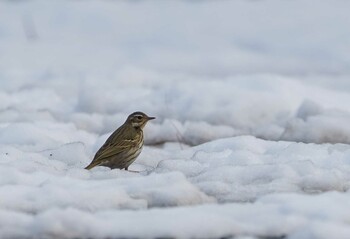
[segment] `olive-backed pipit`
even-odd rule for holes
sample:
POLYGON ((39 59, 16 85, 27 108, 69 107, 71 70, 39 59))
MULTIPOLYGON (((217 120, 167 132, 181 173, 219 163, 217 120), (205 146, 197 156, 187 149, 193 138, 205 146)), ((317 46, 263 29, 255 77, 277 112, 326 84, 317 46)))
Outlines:
POLYGON ((116 168, 128 170, 128 167, 134 162, 141 152, 143 145, 144 141, 143 132, 142 130, 146 124, 150 120, 155 119, 155 117, 148 117, 145 113, 141 112, 135 112, 128 116, 128 117, 124 124, 111 134, 111 135, 97 152, 94 157, 92 161, 85 169, 90 169, 96 166, 104 166, 108 167, 112 169, 116 168))

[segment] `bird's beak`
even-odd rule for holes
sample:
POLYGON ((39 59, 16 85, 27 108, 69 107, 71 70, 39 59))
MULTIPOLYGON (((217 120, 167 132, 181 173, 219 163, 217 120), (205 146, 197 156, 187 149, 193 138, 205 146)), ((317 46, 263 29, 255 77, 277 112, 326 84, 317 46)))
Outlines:
POLYGON ((147 120, 151 120, 155 119, 155 117, 148 117, 147 120))

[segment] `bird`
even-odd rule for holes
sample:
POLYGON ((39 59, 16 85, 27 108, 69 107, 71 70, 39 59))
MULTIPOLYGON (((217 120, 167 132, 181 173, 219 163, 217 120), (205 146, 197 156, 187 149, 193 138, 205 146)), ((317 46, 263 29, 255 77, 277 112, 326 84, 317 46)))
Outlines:
POLYGON ((143 129, 148 121, 156 118, 154 117, 150 117, 142 112, 138 111, 129 115, 123 125, 113 132, 102 146, 96 153, 91 163, 84 168, 89 170, 97 166, 104 166, 113 169, 117 168, 122 169, 128 170, 128 167, 134 162, 141 152, 143 147, 144 141, 143 129))

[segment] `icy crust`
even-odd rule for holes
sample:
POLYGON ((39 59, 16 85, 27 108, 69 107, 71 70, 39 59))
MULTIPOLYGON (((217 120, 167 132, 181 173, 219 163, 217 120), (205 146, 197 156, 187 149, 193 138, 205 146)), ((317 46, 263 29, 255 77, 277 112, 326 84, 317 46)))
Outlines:
MULTIPOLYGON (((1 208, 29 213, 37 213, 52 208, 66 208, 71 207, 89 211, 115 208, 126 209, 144 209, 152 207, 176 206, 215 202, 216 200, 200 191, 197 187, 190 183, 182 173, 176 172, 161 174, 152 174, 145 177, 140 174, 116 170, 112 171, 106 168, 99 168, 91 172, 84 169, 80 161, 73 165, 70 159, 63 161, 52 159, 58 153, 53 150, 49 150, 51 156, 46 157, 37 153, 26 153, 10 148, 0 148, 1 155, 0 170, 0 188, 1 208)), ((80 144, 75 145, 78 149, 73 148, 73 144, 64 147, 67 153, 73 152, 79 159, 80 144)))
POLYGON ((350 185, 350 146, 341 144, 334 145, 326 144, 322 145, 286 142, 265 141, 248 136, 243 136, 218 140, 181 151, 176 151, 166 157, 170 157, 157 162, 147 161, 147 154, 141 157, 140 163, 148 164, 152 163, 151 167, 156 167, 155 172, 159 173, 175 171, 180 171, 187 176, 188 180, 198 187, 207 194, 214 197, 220 202, 245 202, 254 200, 262 195, 273 193, 294 192, 318 193, 331 190, 346 191, 350 185))
POLYGON ((350 159, 350 146, 341 144, 335 145, 326 144, 322 145, 287 142, 278 142, 262 140, 251 136, 242 136, 214 141, 194 147, 184 147, 178 144, 170 143, 158 148, 146 146, 143 153, 131 168, 142 172, 136 173, 97 167, 89 171, 82 168, 91 160, 82 143, 65 144, 57 148, 35 152, 4 145, 0 146, 0 204, 0 238, 24 237, 29 238, 76 238, 141 237, 212 238, 235 235, 271 236, 280 236, 288 234, 291 238, 325 238, 336 232, 337 238, 346 238, 350 233, 346 223, 350 219, 344 208, 349 207, 350 159), (325 191, 339 191, 330 193, 325 191))
POLYGON ((324 239, 333 238, 346 239, 350 237, 350 230, 348 225, 350 218, 347 208, 350 207, 350 193, 328 192, 323 194, 313 195, 287 194, 277 194, 262 197, 254 203, 240 204, 218 204, 202 205, 191 207, 161 208, 140 211, 111 209, 92 212, 74 208, 68 208, 64 209, 54 208, 35 214, 29 214, 1 209, 0 218, 2 227, 0 233, 1 238, 15 238, 13 236, 29 238, 168 238, 230 238, 234 236, 240 236, 235 238, 282 238, 286 237, 292 239, 324 239))
POLYGON ((293 192, 317 193, 332 190, 347 191, 350 185, 350 146, 341 144, 334 145, 326 144, 322 145, 287 142, 266 141, 249 136, 233 137, 214 141, 194 147, 188 147, 181 149, 179 144, 167 144, 162 148, 146 147, 141 155, 131 169, 140 171, 140 173, 134 173, 118 170, 113 170, 103 167, 97 167, 90 171, 82 169, 91 161, 82 143, 65 144, 55 149, 51 149, 35 152, 30 152, 9 146, 0 146, 0 169, 2 177, 0 178, 3 206, 11 209, 30 211, 34 212, 47 209, 54 205, 64 207, 76 207, 88 210, 94 210, 113 207, 124 208, 139 208, 187 205, 212 202, 251 202, 263 195, 272 193, 293 192), (90 197, 95 198, 89 193, 97 189, 100 201, 88 200, 90 197), (13 201, 12 194, 7 194, 9 189, 19 201, 13 201), (109 199, 120 197, 121 201, 109 199), (63 194, 66 189, 67 196, 63 194))

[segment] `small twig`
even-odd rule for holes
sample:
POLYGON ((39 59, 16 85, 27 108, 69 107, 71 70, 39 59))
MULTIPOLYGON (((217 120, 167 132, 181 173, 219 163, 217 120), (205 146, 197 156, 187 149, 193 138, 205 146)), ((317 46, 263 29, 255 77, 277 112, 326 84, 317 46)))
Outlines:
POLYGON ((181 133, 174 123, 172 122, 174 121, 170 120, 171 125, 173 126, 176 131, 176 134, 175 135, 178 143, 179 143, 181 151, 182 149, 183 151, 182 140, 183 142, 183 137, 181 133))
MULTIPOLYGON (((181 150, 183 150, 184 149, 182 144, 183 140, 183 136, 180 131, 173 122, 172 120, 169 120, 171 124, 174 128, 176 132, 176 135, 175 133, 176 138, 181 150)), ((165 95, 165 100, 164 100, 166 107, 167 115, 169 115, 168 113, 170 112, 168 102, 166 98, 168 97, 166 96, 165 95)))

